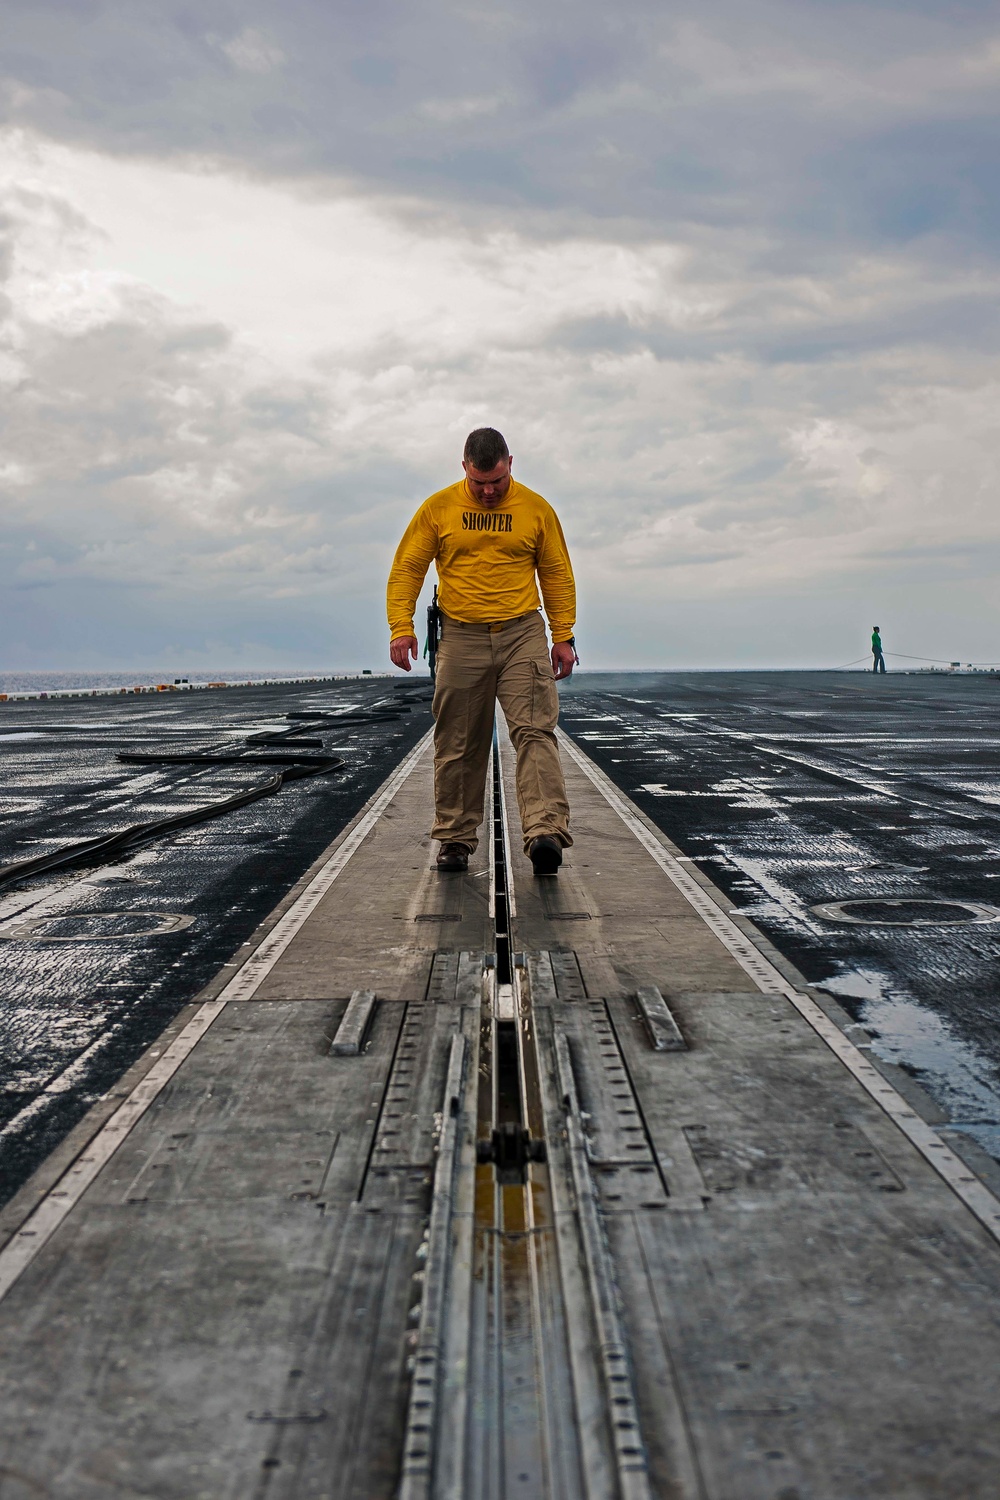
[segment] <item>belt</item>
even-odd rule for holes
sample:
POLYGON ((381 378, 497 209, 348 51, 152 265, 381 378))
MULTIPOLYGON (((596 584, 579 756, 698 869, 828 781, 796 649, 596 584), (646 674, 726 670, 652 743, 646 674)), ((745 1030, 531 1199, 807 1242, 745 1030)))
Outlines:
POLYGON ((538 615, 540 611, 536 609, 503 621, 487 622, 467 622, 456 620, 449 616, 442 614, 443 619, 448 626, 476 633, 495 633, 500 632, 517 623, 538 615))

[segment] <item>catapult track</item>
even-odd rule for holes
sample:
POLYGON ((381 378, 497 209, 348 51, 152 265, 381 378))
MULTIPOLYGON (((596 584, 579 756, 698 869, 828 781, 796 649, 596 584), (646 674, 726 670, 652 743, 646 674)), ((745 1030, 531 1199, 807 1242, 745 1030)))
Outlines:
POLYGON ((171 1500, 504 1500, 515 1496, 589 1500, 851 1500, 855 1497, 994 1499, 1000 1462, 1000 1204, 844 1034, 841 1015, 806 987, 574 745, 564 742, 576 841, 557 880, 535 880, 512 835, 512 750, 501 728, 496 742, 486 839, 463 877, 432 869, 429 742, 423 741, 257 935, 6 1210, 0 1261, 0 1498, 150 1496, 171 1500))

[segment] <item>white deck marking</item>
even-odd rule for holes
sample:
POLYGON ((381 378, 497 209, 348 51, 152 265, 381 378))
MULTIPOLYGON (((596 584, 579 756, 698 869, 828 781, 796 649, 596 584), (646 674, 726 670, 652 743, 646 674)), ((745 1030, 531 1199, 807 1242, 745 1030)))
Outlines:
MULTIPOLYGON (((944 801, 935 802, 927 801, 902 791, 898 791, 884 781, 871 780, 869 776, 852 773, 823 761, 801 755, 796 755, 750 740, 749 736, 737 736, 746 741, 761 753, 831 776, 887 799, 948 814, 962 819, 974 821, 980 817, 980 813, 963 811, 944 801)), ((723 730, 718 732, 737 739, 736 734, 723 730)), ((949 796, 947 789, 942 789, 942 799, 949 796)))
POLYGON ((814 1000, 798 991, 765 957, 643 821, 639 810, 560 728, 557 732, 560 744, 762 992, 782 995, 790 1002, 992 1236, 1000 1243, 1000 1201, 933 1129, 912 1108, 814 1000))
POLYGON ((249 1001, 377 822, 427 750, 432 731, 428 732, 387 780, 369 807, 308 885, 216 998, 203 1004, 69 1168, 53 1186, 0 1253, 0 1300, 4 1297, 75 1206, 96 1177, 230 1001, 249 1001))

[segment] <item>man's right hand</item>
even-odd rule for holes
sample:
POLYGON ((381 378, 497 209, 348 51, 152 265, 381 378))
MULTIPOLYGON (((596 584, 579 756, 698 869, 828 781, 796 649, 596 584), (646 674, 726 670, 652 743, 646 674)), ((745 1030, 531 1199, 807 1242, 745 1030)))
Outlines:
POLYGON ((394 639, 390 644, 390 656, 393 664, 397 667, 408 672, 411 670, 410 658, 417 661, 419 650, 416 636, 402 636, 394 639))

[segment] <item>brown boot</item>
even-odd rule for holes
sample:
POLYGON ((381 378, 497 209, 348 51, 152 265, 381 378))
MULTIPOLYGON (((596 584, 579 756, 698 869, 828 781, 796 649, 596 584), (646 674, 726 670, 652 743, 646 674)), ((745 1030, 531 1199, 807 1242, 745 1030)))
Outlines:
POLYGON ((465 844, 454 842, 442 843, 437 856, 436 863, 438 869, 445 872, 465 872, 468 868, 470 849, 465 844))
POLYGON ((562 863, 562 849, 557 839, 551 836, 544 835, 537 837, 531 841, 528 852, 535 875, 555 875, 562 863))

